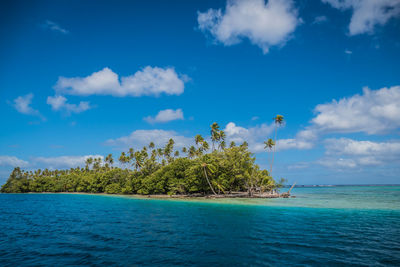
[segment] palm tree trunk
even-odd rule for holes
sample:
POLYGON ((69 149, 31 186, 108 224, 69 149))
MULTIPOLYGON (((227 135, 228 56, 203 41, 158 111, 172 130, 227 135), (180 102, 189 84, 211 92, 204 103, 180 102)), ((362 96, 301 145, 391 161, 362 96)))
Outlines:
POLYGON ((208 178, 207 173, 205 167, 203 167, 203 170, 207 181, 214 195, 217 195, 212 186, 208 178))
POLYGON ((270 170, 270 175, 272 178, 272 168, 274 161, 274 156, 276 149, 276 147, 277 143, 276 145, 277 133, 277 126, 275 123, 275 135, 274 146, 273 150, 271 163, 270 170))

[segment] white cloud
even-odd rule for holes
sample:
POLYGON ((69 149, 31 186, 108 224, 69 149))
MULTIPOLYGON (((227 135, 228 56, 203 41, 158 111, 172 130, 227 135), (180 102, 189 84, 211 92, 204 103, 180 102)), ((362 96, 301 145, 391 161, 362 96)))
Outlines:
POLYGON ((150 142, 154 142, 157 147, 163 147, 168 142, 170 138, 174 139, 175 143, 175 147, 179 148, 193 144, 193 138, 186 137, 178 134, 174 131, 169 131, 157 129, 153 130, 139 130, 133 131, 130 135, 121 137, 116 139, 110 139, 105 142, 106 145, 117 147, 115 148, 126 150, 131 147, 138 149, 142 148, 143 146, 147 146, 150 142))
MULTIPOLYGON (((294 138, 284 139, 277 139, 276 150, 299 149, 311 149, 316 145, 320 136, 333 133, 356 133, 360 132, 370 134, 384 134, 396 130, 400 128, 400 86, 395 86, 388 88, 382 88, 378 90, 372 90, 364 87, 362 95, 354 95, 350 97, 341 99, 338 101, 334 100, 330 103, 317 105, 315 109, 316 116, 311 121, 310 125, 298 132, 294 138)), ((259 152, 263 150, 262 141, 263 137, 256 140, 251 140, 252 136, 247 129, 228 124, 227 128, 230 132, 234 132, 231 139, 235 141, 241 142, 245 139, 250 139, 253 143, 254 152, 259 152)), ((344 164, 341 160, 339 164, 344 164)))
POLYGON ((372 90, 364 87, 362 95, 355 95, 347 98, 343 98, 338 101, 334 100, 330 103, 317 105, 315 109, 317 116, 312 119, 312 124, 317 130, 330 133, 334 132, 339 133, 346 133, 363 132, 371 134, 383 133, 400 128, 400 86, 394 86, 389 88, 382 88, 378 90, 372 90))
POLYGON ((14 156, 0 156, 0 166, 15 167, 19 167, 31 169, 43 168, 54 169, 63 169, 70 168, 81 167, 85 166, 86 159, 90 157, 95 158, 101 158, 103 161, 104 157, 101 155, 85 155, 83 156, 70 156, 48 157, 31 157, 28 161, 20 159, 14 156))
POLYGON ((337 166, 354 168, 357 167, 379 165, 383 165, 395 162, 400 162, 400 140, 385 142, 359 141, 347 138, 341 138, 337 139, 331 138, 325 140, 326 157, 317 162, 324 166, 333 167, 337 166))
POLYGON ((184 91, 184 83, 187 79, 186 75, 179 77, 173 68, 162 68, 148 66, 132 75, 121 78, 109 68, 105 68, 86 77, 67 78, 63 77, 59 78, 54 88, 59 93, 74 95, 81 95, 85 96, 92 95, 110 95, 119 97, 130 96, 136 97, 143 96, 158 96, 162 94, 173 95, 181 95, 184 91))
POLYGON ((219 42, 227 46, 239 43, 245 38, 249 39, 251 43, 260 47, 264 53, 268 53, 270 47, 280 45, 284 45, 299 24, 300 20, 291 0, 269 0, 266 4, 264 0, 233 0, 227 2, 226 7, 224 12, 219 9, 210 9, 205 13, 198 12, 198 19, 199 29, 204 32, 209 33, 219 42))
POLYGON ((376 25, 385 25, 389 19, 400 15, 400 0, 322 0, 322 2, 330 4, 334 8, 342 10, 347 10, 351 9, 353 12, 349 26, 349 34, 354 35, 366 33, 373 33, 376 25))
POLYGON ((318 139, 318 136, 314 129, 306 129, 298 132, 294 138, 284 139, 278 139, 276 142, 276 150, 279 151, 293 149, 300 149, 298 150, 310 149, 314 147, 317 139, 318 139))
POLYGON ((101 158, 103 161, 103 156, 99 155, 87 155, 83 156, 70 156, 48 157, 35 157, 31 159, 31 164, 37 167, 39 167, 51 169, 62 169, 79 167, 83 167, 85 164, 86 159, 90 157, 95 158, 101 158))
POLYGON ((43 120, 45 120, 45 119, 38 110, 32 108, 31 106, 32 100, 34 96, 32 93, 29 93, 29 94, 22 96, 17 97, 13 102, 14 102, 13 105, 15 109, 19 112, 23 114, 30 115, 38 116, 39 117, 43 120))
MULTIPOLYGON (((312 149, 316 144, 319 137, 325 134, 338 133, 356 133, 361 132, 369 134, 383 134, 400 128, 400 86, 395 86, 388 88, 382 88, 378 90, 372 90, 364 87, 362 95, 354 95, 347 98, 343 98, 338 101, 334 100, 330 103, 317 105, 315 109, 316 116, 311 120, 311 124, 304 129, 298 132, 294 138, 288 139, 281 139, 277 141, 277 150, 294 149, 312 149)), ((340 164, 344 163, 340 160, 340 164)))
POLYGON ((327 154, 334 154, 356 156, 365 156, 388 157, 398 157, 400 160, 400 141, 386 142, 359 141, 347 138, 333 139, 332 138, 325 140, 327 150, 327 154))
POLYGON ((58 32, 63 34, 67 34, 70 32, 65 29, 59 26, 60 25, 52 21, 48 20, 46 20, 44 24, 44 27, 56 32, 58 32))
POLYGON ((149 116, 144 118, 144 120, 150 123, 159 123, 157 122, 163 123, 175 120, 184 120, 184 117, 182 109, 172 110, 174 109, 165 109, 167 110, 162 110, 158 112, 158 114, 154 117, 149 116))
POLYGON ((308 140, 304 140, 297 138, 294 138, 290 139, 278 139, 277 142, 276 146, 277 150, 299 149, 301 150, 304 149, 310 149, 314 147, 314 143, 308 140))
MULTIPOLYGON (((265 152, 265 146, 263 142, 272 137, 275 126, 273 123, 269 125, 267 124, 262 124, 254 127, 246 128, 239 126, 232 122, 229 122, 226 126, 224 130, 226 134, 227 140, 228 143, 233 141, 237 144, 240 144, 246 141, 248 142, 250 151, 255 152, 253 153, 265 152)), ((314 140, 316 137, 314 132, 310 130, 304 130, 297 133, 296 138, 290 139, 277 139, 276 150, 279 151, 291 149, 311 149, 314 145, 314 140)))
POLYGON ((26 161, 20 159, 14 156, 0 156, 0 166, 18 167, 24 167, 28 166, 29 163, 26 161))
POLYGON ((254 127, 246 128, 239 126, 232 122, 229 122, 226 126, 224 130, 225 134, 226 134, 227 144, 232 141, 233 141, 238 145, 244 142, 244 141, 248 142, 250 151, 256 153, 265 151, 263 142, 266 141, 274 129, 274 125, 272 123, 271 125, 263 124, 254 127))
POLYGON ((326 167, 338 169, 336 168, 339 168, 339 170, 343 168, 354 168, 358 166, 355 160, 346 158, 347 159, 341 158, 324 158, 322 159, 317 161, 316 163, 326 167))
POLYGON ((344 53, 351 55, 353 52, 351 50, 345 49, 344 53))
POLYGON ((328 21, 328 18, 327 17, 322 15, 323 16, 319 16, 315 17, 315 18, 312 24, 320 24, 324 23, 328 21))
POLYGON ((67 103, 67 99, 63 96, 60 95, 58 96, 51 97, 50 95, 47 99, 47 104, 49 104, 52 108, 52 110, 57 111, 64 111, 68 114, 73 113, 80 113, 85 111, 91 108, 89 102, 81 101, 79 105, 67 103))

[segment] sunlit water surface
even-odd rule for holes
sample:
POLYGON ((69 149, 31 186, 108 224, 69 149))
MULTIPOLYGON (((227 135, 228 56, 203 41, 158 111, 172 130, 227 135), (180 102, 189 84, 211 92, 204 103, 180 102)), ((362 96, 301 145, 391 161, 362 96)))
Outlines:
POLYGON ((151 200, 120 196, 57 194, 0 194, 0 266, 40 265, 55 266, 72 265, 106 265, 129 266, 157 265, 170 266, 183 265, 218 266, 267 265, 273 266, 292 265, 313 265, 400 266, 400 186, 295 188, 292 192, 297 198, 285 199, 262 199, 182 200, 151 200))

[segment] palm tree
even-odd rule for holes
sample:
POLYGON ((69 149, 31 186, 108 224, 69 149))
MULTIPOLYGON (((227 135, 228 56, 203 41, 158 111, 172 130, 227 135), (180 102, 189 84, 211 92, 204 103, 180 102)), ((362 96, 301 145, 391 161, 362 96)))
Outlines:
MULTIPOLYGON (((278 115, 274 118, 273 119, 275 123, 275 135, 274 146, 274 150, 272 156, 272 164, 274 160, 274 155, 276 151, 276 145, 277 135, 277 131, 278 127, 282 125, 284 122, 284 117, 282 115, 278 115)), ((272 168, 271 169, 272 171, 272 168)), ((271 176, 271 173, 270 174, 271 176)))
POLYGON ((173 149, 175 142, 171 137, 166 145, 164 149, 164 155, 169 163, 172 159, 171 154, 173 151, 173 149))
POLYGON ((222 151, 226 146, 225 141, 225 136, 226 138, 225 132, 221 130, 220 132, 219 130, 218 137, 219 147, 222 151))
POLYGON ((181 151, 183 152, 181 153, 187 153, 187 148, 185 147, 183 147, 181 151))
POLYGON ((98 170, 100 168, 102 159, 99 157, 100 158, 95 158, 94 161, 93 168, 94 170, 98 170))
POLYGON ((154 142, 150 142, 149 144, 149 148, 152 149, 156 146, 155 145, 154 142))
POLYGON ((144 160, 143 154, 141 152, 137 151, 136 153, 135 151, 134 158, 135 162, 132 164, 134 165, 136 170, 140 169, 143 166, 144 160))
POLYGON ((106 158, 105 157, 105 161, 109 164, 110 164, 111 168, 113 163, 114 163, 114 158, 113 160, 112 154, 108 154, 106 158))
POLYGON ((226 148, 226 144, 224 140, 220 142, 219 147, 222 151, 223 150, 226 148))
POLYGON ((122 152, 119 158, 120 159, 118 159, 121 164, 121 165, 125 166, 126 163, 130 161, 131 158, 126 156, 125 152, 122 152))
POLYGON ((219 125, 215 122, 210 126, 211 128, 211 132, 212 148, 214 152, 215 149, 215 145, 214 145, 219 139, 219 125))
MULTIPOLYGON (((275 142, 270 138, 266 141, 264 141, 265 146, 264 149, 269 149, 270 154, 271 153, 275 145, 275 142)), ((273 157, 272 155, 272 159, 270 163, 270 176, 272 172, 273 161, 273 157)))
POLYGON ((201 148, 202 150, 203 151, 207 151, 209 149, 209 145, 207 141, 203 141, 202 144, 201 148))
POLYGON ((199 134, 195 136, 195 142, 198 147, 200 143, 201 145, 204 141, 204 138, 200 135, 199 134))
POLYGON ((201 165, 203 169, 204 174, 208 184, 212 191, 214 195, 218 195, 217 194, 211 184, 209 180, 207 172, 213 173, 214 171, 214 167, 211 165, 204 162, 201 165))
POLYGON ((87 158, 85 162, 86 164, 86 168, 87 170, 91 167, 90 166, 93 162, 93 158, 92 157, 88 157, 90 158, 87 158))
POLYGON ((239 146, 242 147, 243 147, 247 149, 248 147, 248 143, 249 142, 245 141, 239 146))
POLYGON ((193 158, 196 154, 196 148, 193 146, 192 145, 189 149, 188 153, 188 157, 189 159, 193 158))

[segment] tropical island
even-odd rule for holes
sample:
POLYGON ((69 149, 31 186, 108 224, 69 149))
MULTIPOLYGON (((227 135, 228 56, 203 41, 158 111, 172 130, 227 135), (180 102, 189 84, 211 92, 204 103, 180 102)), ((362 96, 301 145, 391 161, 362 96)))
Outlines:
POLYGON ((282 186, 286 179, 274 180, 271 175, 275 150, 276 135, 278 127, 283 123, 284 119, 282 115, 278 115, 274 118, 275 124, 275 141, 270 138, 263 143, 270 153, 270 170, 262 170, 255 162, 255 155, 250 152, 246 141, 238 145, 232 142, 227 146, 225 142, 226 135, 215 121, 211 126, 211 149, 208 142, 200 135, 195 136, 195 145, 176 150, 174 140, 170 139, 166 145, 158 148, 151 142, 140 150, 135 151, 132 147, 126 152, 122 152, 118 160, 119 166, 114 166, 115 161, 111 153, 105 159, 88 157, 84 168, 78 167, 65 170, 58 170, 40 169, 33 171, 25 171, 18 167, 14 168, 7 181, 1 188, 1 193, 27 193, 32 192, 41 193, 46 192, 128 194, 155 196, 188 197, 247 197, 266 198, 289 197, 291 191, 281 194, 277 191, 282 186))

